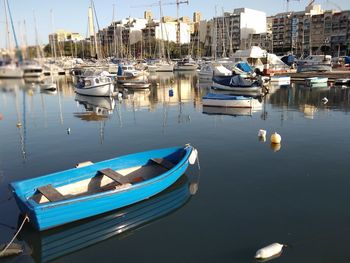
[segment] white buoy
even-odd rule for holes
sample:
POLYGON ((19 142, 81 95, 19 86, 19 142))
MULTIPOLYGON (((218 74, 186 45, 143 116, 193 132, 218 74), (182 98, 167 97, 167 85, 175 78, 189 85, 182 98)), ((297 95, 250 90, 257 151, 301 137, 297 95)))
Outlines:
POLYGON ((281 142, 281 136, 276 132, 274 132, 271 136, 270 141, 271 139, 271 143, 280 144, 281 142))
POLYGON ((328 100, 325 96, 321 101, 322 101, 324 105, 325 104, 329 101, 328 100))
POLYGON ((258 136, 261 137, 266 137, 266 132, 267 134, 266 130, 260 129, 258 133, 258 136))
POLYGON ((70 128, 67 128, 67 134, 70 134, 71 130, 70 128))
POLYGON ((281 253, 284 246, 283 244, 278 243, 274 243, 260 249, 256 252, 255 257, 257 259, 266 259, 277 255, 281 253))

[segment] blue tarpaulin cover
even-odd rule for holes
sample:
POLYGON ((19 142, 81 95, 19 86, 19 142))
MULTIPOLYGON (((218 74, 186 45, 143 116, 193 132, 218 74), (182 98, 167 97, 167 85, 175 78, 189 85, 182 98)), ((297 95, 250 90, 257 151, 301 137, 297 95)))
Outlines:
POLYGON ((249 73, 249 72, 253 72, 253 70, 249 64, 245 62, 238 62, 236 66, 243 71, 249 73))

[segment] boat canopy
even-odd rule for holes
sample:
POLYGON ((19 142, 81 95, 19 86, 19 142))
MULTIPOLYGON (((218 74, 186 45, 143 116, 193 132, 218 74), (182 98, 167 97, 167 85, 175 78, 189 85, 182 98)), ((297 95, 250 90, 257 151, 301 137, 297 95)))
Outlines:
POLYGON ((247 73, 249 73, 253 72, 253 70, 250 65, 246 62, 241 61, 243 62, 238 62, 236 65, 237 68, 247 73))

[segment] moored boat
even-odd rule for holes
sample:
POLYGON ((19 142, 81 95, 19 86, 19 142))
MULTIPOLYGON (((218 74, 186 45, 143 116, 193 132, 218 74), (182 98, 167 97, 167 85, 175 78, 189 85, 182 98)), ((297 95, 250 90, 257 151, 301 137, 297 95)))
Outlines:
POLYGON ((347 86, 345 85, 350 85, 350 78, 342 78, 340 79, 336 79, 334 82, 335 85, 342 85, 347 86))
POLYGON ((119 84, 121 87, 131 89, 148 89, 150 87, 150 83, 147 81, 136 81, 138 82, 134 81, 136 82, 126 82, 119 84))
POLYGON ((309 86, 318 84, 317 85, 323 84, 327 85, 328 79, 327 77, 310 77, 312 78, 307 78, 305 79, 306 83, 309 86))
MULTIPOLYGON (((98 216, 75 222, 59 228, 41 232, 36 231, 28 225, 24 227, 19 236, 20 240, 24 240, 27 245, 31 248, 31 256, 38 262, 46 262, 66 256, 71 253, 84 249, 103 242, 114 237, 127 236, 130 232, 139 231, 149 224, 155 221, 171 214, 186 205, 187 203, 195 193, 191 190, 197 186, 195 182, 190 182, 186 175, 182 175, 175 183, 165 190, 151 198, 130 206, 103 214, 98 216)), ((63 258, 64 261, 69 261, 69 258, 63 258)))
POLYGON ((203 106, 223 107, 242 108, 252 108, 252 97, 237 96, 233 95, 223 94, 208 93, 202 98, 203 100, 203 106))
POLYGON ((271 76, 270 78, 270 82, 275 84, 282 85, 290 85, 291 81, 291 77, 289 76, 271 76))
POLYGON ((177 62, 174 68, 174 70, 181 71, 192 71, 196 70, 198 66, 196 62, 191 58, 189 57, 187 57, 177 62))
POLYGON ((82 167, 62 171, 31 179, 11 183, 10 185, 22 214, 28 216, 31 223, 37 230, 43 230, 100 214, 116 209, 130 205, 148 198, 171 186, 186 170, 189 164, 195 162, 197 152, 190 144, 186 146, 147 151, 123 156, 82 167))
POLYGON ((24 74, 22 69, 20 68, 15 64, 8 64, 4 65, 1 65, 0 68, 0 78, 23 78, 23 74, 24 74))
POLYGON ((235 75, 233 76, 217 77, 213 77, 213 83, 212 87, 215 89, 225 90, 232 91, 260 91, 261 89, 260 83, 257 81, 253 81, 247 80, 243 78, 239 75, 235 75))
POLYGON ((110 73, 106 72, 102 71, 102 72, 95 73, 95 74, 91 76, 87 76, 83 79, 81 78, 78 82, 75 87, 75 92, 82 95, 97 96, 112 96, 114 91, 114 86, 113 82, 111 78, 107 76, 110 73))

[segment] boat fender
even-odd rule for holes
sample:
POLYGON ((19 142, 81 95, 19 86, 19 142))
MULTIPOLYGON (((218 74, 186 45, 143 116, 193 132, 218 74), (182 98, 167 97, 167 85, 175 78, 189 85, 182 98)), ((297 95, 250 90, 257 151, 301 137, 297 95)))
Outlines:
POLYGON ((122 92, 118 92, 118 99, 120 102, 123 98, 123 93, 122 92))
POLYGON ((170 86, 169 93, 169 97, 173 97, 174 93, 172 86, 171 88, 170 86))
POLYGON ((267 259, 273 257, 282 253, 282 250, 285 245, 278 243, 274 243, 258 250, 255 255, 255 259, 267 259))
POLYGON ((13 256, 16 255, 21 254, 23 251, 22 245, 14 243, 11 244, 11 245, 7 247, 7 244, 1 244, 0 247, 0 258, 3 257, 13 256), (6 247, 6 251, 5 249, 6 247))
POLYGON ((281 142, 281 136, 276 132, 274 132, 271 136, 270 141, 271 139, 271 143, 278 144, 282 143, 281 142))
POLYGON ((196 162, 198 154, 198 152, 194 147, 189 157, 189 163, 192 165, 196 162))
POLYGON ((21 122, 17 122, 16 127, 18 128, 22 127, 22 126, 21 122))
POLYGON ((328 100, 325 96, 321 101, 324 103, 322 104, 327 104, 328 100))
POLYGON ((84 161, 86 162, 82 162, 75 165, 75 168, 79 168, 91 165, 94 163, 90 161, 84 161))

